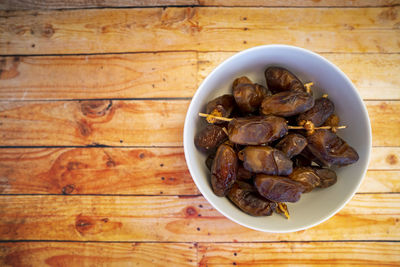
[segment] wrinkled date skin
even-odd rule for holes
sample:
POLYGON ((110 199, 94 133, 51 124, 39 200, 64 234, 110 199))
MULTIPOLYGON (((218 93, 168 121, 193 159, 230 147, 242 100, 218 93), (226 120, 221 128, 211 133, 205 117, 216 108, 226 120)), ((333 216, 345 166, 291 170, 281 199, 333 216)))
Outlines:
POLYGON ((291 91, 285 91, 269 96, 265 97, 261 105, 260 109, 260 113, 264 115, 270 115, 270 114, 278 116, 288 117, 300 114, 310 109, 314 106, 314 101, 313 97, 309 94, 305 92, 291 91))
POLYGON ((287 123, 284 118, 279 117, 275 116, 268 116, 264 117, 256 117, 240 118, 236 118, 231 121, 228 126, 228 130, 229 140, 234 143, 244 145, 256 145, 265 144, 271 142, 280 138, 285 135, 288 131, 287 123))
POLYGON ((299 134, 293 133, 286 135, 282 140, 279 141, 279 142, 275 147, 280 150, 289 158, 291 158, 301 153, 303 149, 307 146, 307 139, 303 136, 299 134))
POLYGON ((325 166, 330 167, 334 165, 339 167, 347 165, 352 164, 358 161, 359 157, 357 152, 342 139, 332 132, 328 130, 317 130, 312 134, 310 134, 307 138, 308 143, 307 147, 316 158, 325 166))
POLYGON ((237 171, 238 167, 238 161, 236 153, 232 147, 226 144, 223 144, 219 146, 212 164, 211 171, 211 183, 213 190, 216 195, 221 197, 226 196, 229 191, 236 180, 237 171))
POLYGON ((232 89, 234 89, 240 84, 253 84, 253 83, 248 77, 244 76, 241 76, 243 77, 236 78, 233 83, 232 85, 232 89))
POLYGON ((243 167, 243 164, 239 164, 238 170, 237 173, 237 180, 249 180, 253 178, 255 174, 249 171, 243 167))
POLYGON ((272 175, 288 175, 292 172, 293 168, 293 164, 291 160, 285 156, 283 152, 274 148, 267 146, 249 146, 239 152, 239 159, 243 160, 243 164, 244 168, 251 172, 256 173, 262 173, 272 175))
POLYGON ((262 102, 265 97, 272 94, 266 88, 260 85, 256 84, 247 84, 241 83, 236 86, 233 90, 233 94, 236 102, 239 108, 242 113, 252 113, 258 110, 262 102))
MULTIPOLYGON (((222 117, 229 117, 231 114, 235 106, 235 101, 233 96, 231 95, 226 94, 216 98, 212 100, 207 104, 206 109, 206 113, 210 114, 214 114, 215 111, 218 111, 222 117)), ((218 121, 214 123, 216 123, 221 124, 225 122, 221 121, 218 121)))
POLYGON ((304 113, 300 114, 297 119, 298 124, 300 124, 300 125, 306 121, 311 121, 314 125, 314 126, 318 127, 324 124, 327 119, 333 114, 335 108, 334 107, 334 103, 327 98, 320 98, 316 100, 315 99, 315 103, 313 107, 309 110, 304 113))
POLYGON ((274 93, 285 91, 297 91, 304 92, 306 91, 302 83, 296 76, 286 69, 279 67, 270 67, 266 69, 265 74, 266 82, 269 89, 274 93))
POLYGON ((257 189, 261 196, 266 198, 271 201, 278 202, 296 202, 300 199, 301 195, 305 190, 304 186, 300 183, 292 180, 288 178, 277 176, 272 176, 261 174, 257 174, 254 182, 257 189))
POLYGON ((217 125, 211 124, 209 124, 195 136, 195 140, 194 140, 196 147, 200 150, 204 152, 210 152, 215 151, 218 146, 225 141, 228 137, 221 127, 217 125))
POLYGON ((254 216, 270 216, 276 207, 276 203, 271 202, 259 195, 257 191, 252 185, 242 182, 236 182, 228 194, 228 198, 238 207, 243 211, 248 214, 254 216))
POLYGON ((316 187, 320 185, 320 178, 314 171, 311 167, 298 167, 293 170, 293 171, 289 176, 290 179, 301 183, 305 188, 304 194, 311 191, 316 187))
POLYGON ((336 173, 332 170, 327 168, 324 168, 312 167, 315 173, 319 176, 320 180, 320 184, 317 186, 320 188, 325 188, 329 187, 333 185, 337 182, 337 177, 336 173))

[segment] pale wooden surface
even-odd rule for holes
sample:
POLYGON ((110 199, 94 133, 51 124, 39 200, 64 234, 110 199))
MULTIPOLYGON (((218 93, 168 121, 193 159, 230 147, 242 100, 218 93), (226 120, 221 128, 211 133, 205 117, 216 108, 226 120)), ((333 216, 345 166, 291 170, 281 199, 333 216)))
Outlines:
POLYGON ((102 1, 7 0, 0 3, 0 69, 0 241, 0 266, 195 266, 248 265, 254 266, 277 265, 391 265, 400 266, 400 114, 400 56, 400 0, 364 1, 323 0, 319 1, 263 1, 259 0, 233 1, 212 0, 184 1, 159 0, 143 1, 108 0, 102 1), (373 148, 367 174, 357 194, 338 214, 318 226, 299 232, 283 234, 262 233, 245 228, 227 219, 215 210, 200 194, 187 170, 182 147, 182 133, 185 114, 191 98, 202 81, 215 66, 236 52, 252 46, 272 43, 282 43, 300 46, 318 52, 341 68, 355 84, 368 109, 373 131, 373 148))

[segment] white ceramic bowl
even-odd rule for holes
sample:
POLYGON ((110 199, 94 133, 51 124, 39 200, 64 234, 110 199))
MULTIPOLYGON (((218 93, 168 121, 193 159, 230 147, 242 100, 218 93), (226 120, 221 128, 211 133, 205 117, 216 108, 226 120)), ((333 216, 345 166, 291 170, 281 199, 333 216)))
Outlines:
POLYGON ((187 113, 184 128, 184 150, 187 164, 194 181, 202 194, 217 210, 228 218, 244 226, 260 231, 280 233, 297 231, 312 227, 328 219, 336 213, 353 197, 366 173, 371 147, 371 131, 369 117, 365 106, 355 87, 347 76, 337 67, 321 56, 301 48, 283 45, 267 45, 251 48, 238 53, 226 60, 212 71, 199 87, 192 100, 187 113), (239 76, 246 75, 254 82, 265 85, 264 70, 271 65, 285 67, 299 77, 302 82, 314 81, 313 93, 316 98, 326 92, 335 105, 335 112, 340 116, 340 125, 347 125, 348 129, 340 130, 339 135, 356 149, 360 157, 358 162, 352 165, 336 169, 338 180, 335 185, 325 189, 315 189, 311 192, 303 195, 297 203, 289 203, 288 207, 292 218, 288 220, 277 214, 267 217, 254 217, 246 214, 236 207, 225 197, 218 197, 213 193, 210 182, 210 173, 205 164, 205 155, 197 150, 194 144, 194 134, 206 125, 204 118, 197 117, 199 112, 204 112, 206 103, 212 99, 225 93, 231 93, 231 86, 234 79, 239 76))

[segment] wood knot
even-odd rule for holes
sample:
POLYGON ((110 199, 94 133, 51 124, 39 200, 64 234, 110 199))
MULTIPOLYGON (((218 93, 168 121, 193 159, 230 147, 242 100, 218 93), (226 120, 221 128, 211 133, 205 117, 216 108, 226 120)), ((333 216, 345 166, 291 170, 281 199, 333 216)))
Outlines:
POLYGON ((90 216, 85 216, 81 214, 80 214, 76 217, 75 226, 76 230, 82 235, 95 235, 101 233, 107 232, 114 231, 121 228, 123 223, 119 222, 114 222, 108 218, 106 217, 99 218, 96 216, 88 217, 90 216))
POLYGON ((392 154, 388 155, 386 158, 386 162, 390 164, 390 165, 394 165, 398 163, 398 159, 396 155, 392 154))
POLYGON ((185 209, 185 213, 187 217, 193 217, 197 216, 197 212, 195 208, 191 206, 190 206, 185 209))
POLYGON ((396 20, 397 18, 397 9, 393 8, 389 8, 381 12, 378 17, 382 20, 396 20))
POLYGON ((87 232, 92 228, 93 228, 94 224, 92 220, 88 217, 86 216, 82 216, 81 214, 79 215, 78 215, 76 219, 75 226, 76 230, 81 234, 83 234, 87 232))
POLYGON ((30 31, 32 35, 37 35, 41 37, 48 38, 52 37, 54 35, 55 31, 52 25, 50 24, 36 24, 32 26, 30 31))
POLYGON ((70 171, 78 169, 83 169, 88 167, 88 165, 80 162, 74 161, 70 161, 72 162, 68 162, 66 167, 68 171, 70 171))
POLYGON ((179 183, 178 179, 174 177, 166 177, 168 178, 161 177, 165 179, 161 179, 164 180, 164 183, 170 185, 177 185, 175 184, 179 183))
POLYGON ((112 101, 110 100, 98 100, 94 101, 80 101, 82 115, 92 118, 101 117, 107 114, 107 112, 111 109, 112 105, 112 101))
POLYGON ((71 194, 75 189, 75 185, 74 184, 70 184, 65 186, 62 188, 62 194, 67 195, 67 194, 71 194))
POLYGON ((77 122, 78 129, 81 135, 85 137, 89 136, 91 134, 92 130, 85 120, 82 120, 77 122))
POLYGON ((16 77, 20 74, 18 70, 18 67, 20 62, 20 58, 18 57, 7 57, 7 58, 0 60, 0 78, 1 80, 12 79, 16 77))
POLYGON ((115 161, 114 161, 111 159, 109 159, 106 163, 107 167, 115 167, 116 165, 115 161))

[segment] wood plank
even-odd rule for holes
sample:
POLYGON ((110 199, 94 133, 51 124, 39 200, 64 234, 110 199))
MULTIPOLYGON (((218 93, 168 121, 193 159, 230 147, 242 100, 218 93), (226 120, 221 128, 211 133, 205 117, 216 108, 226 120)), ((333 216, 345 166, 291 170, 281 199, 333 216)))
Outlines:
POLYGON ((382 243, 374 242, 320 242, 314 243, 309 243, 205 243, 199 243, 198 250, 198 259, 199 266, 222 266, 226 265, 265 266, 288 266, 293 265, 297 266, 301 265, 314 266, 329 265, 352 266, 398 266, 400 263, 400 248, 396 242, 386 242, 382 243))
POLYGON ((191 97, 196 89, 196 78, 197 66, 196 53, 192 52, 184 53, 155 53, 137 54, 51 57, 4 57, 0 59, 0 99, 6 99, 92 99, 162 97, 191 97))
POLYGON ((243 227, 227 219, 216 211, 210 205, 203 197, 145 196, 126 197, 107 196, 0 196, 0 239, 5 240, 55 240, 130 241, 219 242, 230 242, 241 241, 245 242, 290 240, 294 241, 315 240, 395 240, 400 238, 399 224, 400 218, 400 194, 358 194, 334 217, 320 225, 309 229, 293 233, 281 234, 264 233, 243 227))
MULTIPOLYGON (((165 97, 191 97, 199 85, 214 68, 224 60, 234 54, 229 52, 210 52, 206 53, 186 52, 172 52, 168 53, 154 53, 111 55, 72 56, 15 57, 4 57, 0 59, 0 80, 0 99, 17 100, 80 99, 128 98, 165 97), (199 74, 196 79, 198 64, 199 74)), ((322 55, 340 67, 352 80, 364 99, 400 99, 400 82, 396 75, 400 72, 400 55, 390 54, 328 54, 322 55)))
POLYGON ((21 242, 16 243, 0 243, 0 265, 3 266, 101 266, 191 266, 197 266, 196 249, 192 244, 174 243, 87 243, 49 242, 21 242))
POLYGON ((289 1, 281 0, 232 0, 228 1, 224 0, 199 0, 201 5, 222 6, 243 6, 266 7, 327 7, 331 6, 333 7, 337 6, 342 7, 362 7, 385 6, 392 6, 400 4, 400 1, 396 0, 350 0, 352 1, 344 0, 287 0, 289 1))
MULTIPOLYGON (((165 100, 159 101, 149 100, 127 101, 115 101, 103 100, 101 101, 58 101, 54 102, 40 101, 26 102, 22 101, 8 102, 0 102, 0 137, 1 135, 0 146, 52 146, 75 145, 89 145, 97 143, 108 145, 121 145, 120 139, 124 145, 139 146, 182 146, 182 134, 185 115, 189 104, 189 100, 165 100)), ((374 146, 400 146, 400 116, 392 116, 400 112, 400 101, 367 101, 366 103, 371 121, 374 146)))
POLYGON ((157 195, 161 194, 172 195, 189 195, 200 194, 193 182, 186 165, 182 148, 46 148, 42 149, 0 149, 0 193, 5 194, 128 194, 138 194, 157 195))
POLYGON ((58 9, 81 8, 112 7, 136 7, 169 6, 187 5, 194 6, 246 6, 269 7, 354 7, 394 6, 400 3, 398 0, 356 0, 351 1, 341 0, 324 0, 320 1, 310 0, 293 0, 289 1, 275 0, 232 0, 234 1, 219 0, 149 0, 145 1, 141 0, 111 0, 95 1, 69 0, 68 2, 53 0, 43 0, 39 1, 31 0, 4 0, 0 2, 0 9, 5 10, 18 10, 41 9, 58 9))
POLYGON ((370 170, 400 170, 400 148, 398 147, 373 147, 371 153, 371 159, 368 168, 370 170))
POLYGON ((373 141, 373 145, 380 146, 400 146, 400 116, 394 116, 394 114, 398 114, 400 110, 400 102, 389 102, 391 101, 383 102, 371 101, 366 103, 370 120, 371 122, 373 141), (387 129, 388 125, 394 126, 393 129, 387 129), (385 132, 388 130, 393 132, 391 133, 385 132), (392 138, 396 140, 387 140, 392 138))
MULTIPOLYGON (((329 60, 340 68, 352 81, 358 90, 364 100, 389 99, 400 99, 400 80, 397 78, 400 71, 400 55, 390 54, 347 54, 325 53, 321 55, 329 60)), ((211 71, 223 61, 235 53, 229 52, 216 52, 202 53, 198 53, 199 64, 198 85, 206 78, 211 71)))
POLYGON ((398 28, 400 18, 397 14, 400 6, 386 8, 322 8, 318 10, 307 8, 221 8, 216 7, 174 8, 118 9, 101 9, 58 11, 20 11, 0 12, 0 54, 6 55, 21 54, 59 54, 129 52, 190 50, 205 51, 237 51, 257 45, 276 43, 282 43, 300 46, 319 52, 400 52, 398 28))
POLYGON ((299 264, 316 265, 326 264, 330 262, 335 264, 356 266, 387 265, 397 265, 399 261, 398 246, 393 242, 344 242, 276 243, 199 243, 197 250, 192 244, 172 243, 88 243, 48 242, 23 242, 13 243, 0 243, 0 262, 2 266, 50 265, 65 266, 85 265, 130 266, 134 264, 157 266, 164 266, 171 263, 175 266, 193 266, 196 262, 196 254, 198 250, 198 266, 216 266, 236 264, 254 266, 299 264))
POLYGON ((388 193, 393 192, 400 193, 400 171, 375 171, 369 170, 366 174, 362 183, 357 193, 370 193, 379 192, 384 193, 382 192, 388 193))
POLYGON ((2 136, 1 145, 25 145, 29 146, 36 145, 84 145, 100 143, 106 145, 168 146, 182 146, 182 132, 185 116, 189 101, 105 101, 68 101, 46 102, 7 102, 0 103, 0 123, 2 123, 0 134, 2 136))
MULTIPOLYGON (((195 195, 199 192, 190 175, 186 165, 182 148, 94 148, 20 148, 0 149, 0 194, 91 194, 166 195, 195 195)), ((358 192, 364 193, 379 192, 400 192, 400 164, 397 160, 400 156, 400 148, 376 147, 372 149, 370 168, 374 167, 374 170, 369 170, 358 192)))
MULTIPOLYGON (((0 10, 19 10, 42 9, 65 9, 76 8, 117 7, 131 7, 166 6, 193 5, 198 5, 198 0, 104 0, 100 1, 84 0, 70 0, 66 1, 52 0, 39 0, 41 1, 33 0, 4 0, 0 2, 0 10)), ((379 1, 386 2, 381 0, 379 1)))

